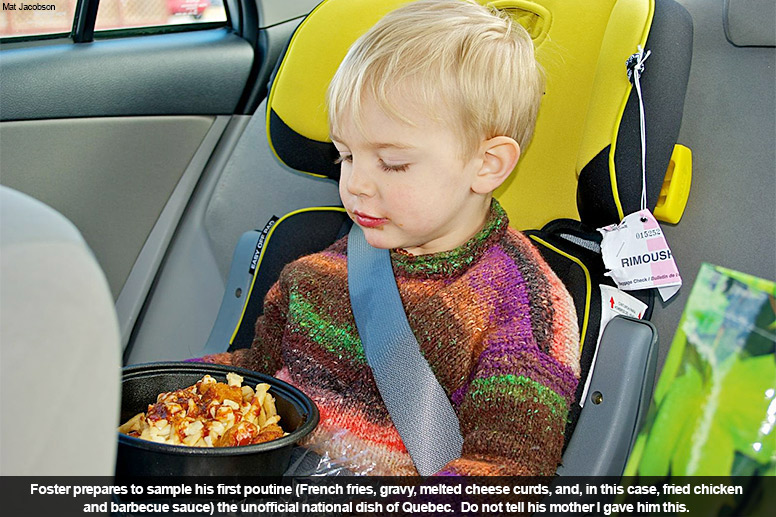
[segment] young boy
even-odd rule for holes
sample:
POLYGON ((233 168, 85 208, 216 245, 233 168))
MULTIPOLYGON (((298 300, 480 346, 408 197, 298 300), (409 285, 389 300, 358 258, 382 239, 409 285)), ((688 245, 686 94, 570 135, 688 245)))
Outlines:
MULTIPOLYGON (((577 320, 569 294, 526 237, 508 226, 508 217, 491 193, 507 179, 531 135, 543 88, 530 37, 517 23, 480 5, 457 0, 423 1, 392 11, 352 46, 332 81, 328 93, 331 136, 341 156, 340 194, 345 209, 373 247, 390 249, 393 268, 408 320, 424 356, 455 408, 464 440, 462 456, 445 465, 440 474, 487 475, 553 475, 560 460, 567 414, 579 376, 577 320)), ((204 359, 268 372, 297 386, 313 398, 321 411, 321 423, 304 445, 355 472, 382 475, 418 474, 384 405, 365 357, 350 307, 347 283, 346 237, 325 250, 290 263, 266 296, 264 315, 258 319, 252 348, 204 359)))

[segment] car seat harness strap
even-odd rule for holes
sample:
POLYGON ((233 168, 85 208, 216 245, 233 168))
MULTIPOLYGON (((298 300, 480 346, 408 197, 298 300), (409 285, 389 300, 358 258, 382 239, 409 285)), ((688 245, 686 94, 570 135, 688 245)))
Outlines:
POLYGON ((421 352, 418 342, 409 325, 392 268, 389 250, 374 248, 368 244, 361 228, 354 224, 349 232, 348 243, 348 284, 352 310, 368 363, 371 368, 379 390, 394 423, 419 473, 424 476, 433 474, 461 455, 463 441, 457 416, 448 397, 421 352))

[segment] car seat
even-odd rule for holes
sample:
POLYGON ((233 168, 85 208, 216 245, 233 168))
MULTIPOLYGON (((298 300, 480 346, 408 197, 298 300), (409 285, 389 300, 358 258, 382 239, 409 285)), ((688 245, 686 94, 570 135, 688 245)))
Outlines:
POLYGON ((119 420, 121 364, 119 328, 113 300, 106 277, 80 233, 70 221, 49 206, 15 190, 0 186, 0 320, 2 418, 0 422, 0 471, 3 475, 62 476, 66 475, 113 476, 117 447, 116 430, 119 420))
MULTIPOLYGON (((672 0, 599 0, 592 2, 497 0, 492 5, 507 11, 529 30, 548 81, 532 144, 525 150, 512 177, 495 194, 508 213, 512 226, 526 231, 572 294, 579 318, 583 377, 577 394, 579 398, 596 349, 601 313, 599 284, 614 285, 605 274, 595 227, 620 221, 623 216, 639 209, 641 190, 641 168, 638 97, 626 74, 625 61, 641 46, 653 52, 641 81, 647 118, 647 187, 649 206, 664 221, 678 222, 689 192, 688 151, 676 145, 688 75, 692 44, 692 23, 688 13, 672 0)), ((294 170, 337 181, 339 171, 333 160, 339 155, 329 139, 324 100, 325 89, 351 43, 386 13, 407 1, 397 0, 376 3, 365 0, 325 0, 299 25, 274 71, 266 105, 266 133, 276 160, 294 170)), ((584 412, 575 403, 567 429, 567 444, 560 475, 620 475, 639 426, 649 404, 656 365, 657 333, 649 321, 653 295, 645 291, 636 295, 650 306, 642 320, 617 317, 605 329, 584 412)), ((350 221, 340 206, 310 207, 272 218, 263 229, 245 233, 236 247, 223 303, 204 352, 211 353, 250 346, 255 319, 262 313, 264 296, 287 261, 320 250, 346 232, 350 221)))

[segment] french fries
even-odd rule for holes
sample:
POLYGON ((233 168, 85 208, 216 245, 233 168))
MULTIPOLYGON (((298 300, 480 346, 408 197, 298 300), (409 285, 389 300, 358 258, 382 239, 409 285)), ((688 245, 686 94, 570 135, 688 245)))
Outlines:
POLYGON ((119 433, 161 443, 199 447, 221 447, 249 445, 273 440, 287 435, 279 425, 280 417, 277 413, 274 397, 269 393, 270 385, 262 382, 254 388, 242 385, 243 377, 231 372, 227 374, 227 383, 220 383, 207 374, 194 385, 178 390, 159 394, 155 404, 150 404, 146 412, 137 414, 119 427, 119 433))

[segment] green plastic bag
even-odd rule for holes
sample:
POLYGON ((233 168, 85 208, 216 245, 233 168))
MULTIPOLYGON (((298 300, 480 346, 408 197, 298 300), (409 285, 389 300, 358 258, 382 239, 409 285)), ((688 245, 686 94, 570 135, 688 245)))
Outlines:
POLYGON ((692 290, 658 382, 647 421, 639 434, 625 472, 625 476, 741 476, 776 475, 776 319, 776 283, 703 263, 692 290))

